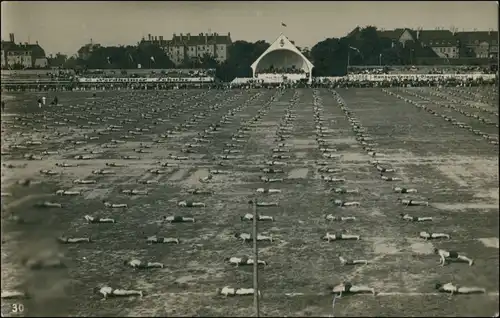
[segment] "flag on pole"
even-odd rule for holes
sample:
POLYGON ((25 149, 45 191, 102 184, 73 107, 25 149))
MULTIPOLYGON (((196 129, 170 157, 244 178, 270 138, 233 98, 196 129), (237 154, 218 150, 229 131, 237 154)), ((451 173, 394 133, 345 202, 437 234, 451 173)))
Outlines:
POLYGON ((155 63, 155 60, 153 56, 150 57, 150 58, 153 63, 155 63))
POLYGON ((281 22, 281 26, 283 27, 287 27, 287 25, 285 23, 281 22))

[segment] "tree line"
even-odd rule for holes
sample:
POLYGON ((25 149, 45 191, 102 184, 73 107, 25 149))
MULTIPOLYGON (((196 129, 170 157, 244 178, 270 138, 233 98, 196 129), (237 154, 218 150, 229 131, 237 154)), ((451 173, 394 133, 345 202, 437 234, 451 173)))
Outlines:
MULTIPOLYGON (((200 59, 192 60, 186 58, 182 64, 176 66, 159 46, 141 43, 137 46, 102 47, 96 48, 86 60, 76 57, 65 58, 59 54, 50 58, 51 64, 56 63, 62 67, 80 69, 135 69, 139 65, 143 68, 165 69, 178 68, 215 68, 217 78, 223 81, 230 81, 237 77, 248 77, 252 75, 250 65, 271 45, 264 41, 251 42, 243 41, 234 41, 228 50, 228 59, 220 64, 210 56, 204 56, 200 59)), ((328 38, 315 44, 310 50, 302 50, 303 54, 314 63, 313 76, 342 76, 346 74, 348 66, 367 65, 411 65, 415 63, 416 58, 437 57, 431 48, 423 47, 418 43, 413 41, 407 41, 404 45, 391 39, 380 37, 376 27, 368 26, 360 30, 359 36, 354 37, 328 38)))

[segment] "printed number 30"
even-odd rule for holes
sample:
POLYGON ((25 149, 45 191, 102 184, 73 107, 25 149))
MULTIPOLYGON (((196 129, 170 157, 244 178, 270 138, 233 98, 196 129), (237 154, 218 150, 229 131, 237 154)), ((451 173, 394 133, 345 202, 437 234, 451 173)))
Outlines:
POLYGON ((24 312, 24 305, 22 304, 12 304, 11 310, 12 308, 12 313, 20 313, 24 312))

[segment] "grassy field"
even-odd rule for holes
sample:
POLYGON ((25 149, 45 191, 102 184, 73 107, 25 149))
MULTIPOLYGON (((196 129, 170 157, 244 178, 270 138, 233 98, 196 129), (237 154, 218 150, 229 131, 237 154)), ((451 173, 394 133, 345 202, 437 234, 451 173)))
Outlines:
MULTIPOLYGON (((252 256, 252 247, 234 238, 234 232, 251 232, 251 222, 242 222, 239 217, 252 210, 248 202, 259 187, 279 188, 282 193, 258 199, 279 202, 279 207, 259 208, 259 213, 275 217, 275 223, 259 222, 259 231, 274 236, 275 242, 260 244, 259 257, 270 264, 260 269, 261 316, 330 316, 332 298, 326 287, 344 280, 374 287, 381 295, 353 295, 336 301, 335 316, 490 316, 498 310, 499 228, 498 147, 485 139, 375 88, 363 89, 341 89, 337 91, 377 145, 376 159, 395 169, 400 182, 384 182, 357 141, 346 116, 329 89, 223 91, 99 92, 94 99, 91 92, 57 93, 61 105, 38 109, 35 94, 10 95, 2 122, 2 163, 28 163, 25 168, 2 168, 2 191, 13 194, 2 199, 2 290, 24 289, 34 296, 27 300, 2 301, 2 314, 14 316, 11 305, 23 303, 25 316, 244 316, 252 314, 252 297, 221 297, 215 291, 225 286, 252 288, 252 267, 235 268, 224 261, 227 256, 252 256), (288 108, 297 116, 288 139, 290 154, 282 183, 266 184, 260 181, 264 164, 273 154, 275 133, 288 108), (323 159, 314 135, 313 93, 322 99, 324 124, 332 131, 326 139, 343 156, 339 159, 323 159), (67 269, 30 271, 19 264, 26 255, 34 257, 45 249, 63 252, 68 265, 67 269), (331 192, 332 185, 321 180, 317 160, 328 160, 346 180, 344 187, 360 189, 359 195, 337 195, 331 192), (217 166, 234 132, 260 112, 261 116, 241 143, 241 159, 223 160, 227 166, 217 166), (201 144, 196 153, 183 154, 180 149, 230 110, 235 110, 230 123, 222 124, 209 143, 201 144), (487 288, 488 294, 452 297, 435 294, 434 286, 437 281, 487 288), (120 288, 145 290, 145 297, 102 301, 93 289, 101 283, 120 288), (433 247, 456 250, 475 259, 475 266, 454 263, 440 268, 433 247), (396 200, 404 196, 391 191, 395 185, 419 189, 411 198, 429 200, 430 207, 404 207, 396 200), (122 261, 132 258, 165 263, 165 268, 137 272, 124 266, 122 261), (322 242, 320 236, 342 230, 362 236, 361 241, 322 242), (54 238, 60 235, 93 237, 93 244, 58 245, 54 238), (181 239, 180 245, 160 244, 148 246, 144 237, 156 234, 181 239), (451 234, 451 240, 426 242, 417 237, 421 230, 451 234), (165 215, 195 216, 197 222, 166 225, 158 222, 165 215), (418 216, 434 216, 432 224, 404 223, 398 216, 403 212, 418 216), (85 224, 84 214, 116 218, 117 224, 85 224), (372 263, 355 267, 339 265, 338 255, 353 259, 368 259, 372 263), (177 125, 190 122, 203 110, 207 115, 167 138, 159 138, 177 125), (352 223, 328 223, 324 217, 330 213, 358 218, 352 223), (358 208, 337 208, 331 200, 337 198, 360 201, 358 208), (63 209, 35 209, 32 204, 45 200, 63 203, 63 209), (178 200, 204 201, 206 208, 182 208, 175 205, 178 200), (82 195, 74 197, 54 196, 56 189, 84 190, 82 195), (24 161, 23 154, 40 154, 46 150, 59 151, 35 161, 24 161), (228 170, 228 175, 217 175, 208 183, 199 182, 212 169, 228 170), (148 196, 128 196, 121 193, 122 189, 149 189, 148 196), (74 160, 74 156, 99 149, 104 151, 90 160, 74 160), (5 218, 12 211, 31 223, 17 225, 5 218), (194 188, 211 189, 214 195, 192 196, 186 191, 194 188), (25 177, 43 182, 28 188, 15 183, 25 177), (129 204, 127 209, 107 209, 101 201, 129 204), (95 176, 91 172, 96 169, 113 169, 116 175, 95 176), (28 140, 40 140, 42 144, 14 150, 11 145, 25 145, 28 140), (71 182, 78 178, 96 179, 96 184, 76 185, 71 182), (63 173, 57 176, 40 176, 39 169, 51 169, 63 173), (80 167, 60 168, 54 163, 80 163, 80 167), (168 154, 189 156, 185 161, 169 160, 168 154), (158 161, 178 163, 178 167, 160 168, 158 161), (112 125, 122 126, 121 130, 98 135, 112 125), (134 153, 142 144, 150 145, 149 153, 134 153), (125 163, 126 167, 108 168, 106 162, 125 163), (119 139, 125 140, 114 148, 101 147, 119 139), (166 169, 166 174, 154 175, 148 169, 166 169), (137 160, 122 160, 122 155, 137 155, 137 160), (137 181, 154 179, 159 183, 146 185, 137 181), (137 129, 149 129, 139 134, 128 133, 137 129)), ((489 89, 390 88, 394 92, 497 137, 499 129, 441 105, 448 103, 498 123, 498 116, 480 109, 495 110, 499 94, 489 89), (468 102, 464 105, 451 102, 453 98, 468 102), (418 96, 440 102, 435 105, 418 96)))

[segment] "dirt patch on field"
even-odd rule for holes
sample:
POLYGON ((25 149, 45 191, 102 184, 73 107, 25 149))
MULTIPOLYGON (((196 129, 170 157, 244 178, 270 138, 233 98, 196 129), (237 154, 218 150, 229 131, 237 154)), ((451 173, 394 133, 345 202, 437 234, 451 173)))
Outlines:
POLYGON ((499 238, 479 238, 478 240, 482 243, 487 247, 496 248, 498 249, 499 247, 499 238))
POLYGON ((297 168, 299 169, 294 169, 289 172, 288 177, 290 179, 304 179, 306 178, 309 171, 309 169, 307 168, 297 168))
POLYGON ((434 252, 434 247, 432 243, 427 242, 423 242, 417 239, 408 239, 410 245, 411 243, 410 248, 413 253, 420 254, 433 254, 434 252))
POLYGON ((387 241, 387 239, 381 238, 375 238, 373 244, 374 253, 377 254, 394 254, 399 252, 399 250, 396 245, 392 243, 387 241))
POLYGON ((189 170, 187 169, 180 169, 170 176, 169 181, 178 181, 182 179, 189 170))
POLYGON ((193 186, 197 186, 201 184, 200 179, 201 179, 208 176, 210 174, 209 173, 208 169, 199 169, 193 173, 185 180, 183 182, 184 185, 189 187, 193 186))
POLYGON ((475 198, 488 199, 492 199, 496 201, 497 203, 499 200, 499 188, 494 188, 496 189, 491 189, 476 193, 473 197, 475 198))
POLYGON ((497 209, 498 211, 498 204, 494 204, 474 203, 432 203, 431 205, 436 208, 441 210, 458 211, 466 210, 470 209, 485 210, 497 209))
POLYGON ((102 188, 100 189, 94 189, 85 193, 84 194, 84 198, 88 200, 101 199, 108 197, 109 195, 113 190, 113 188, 102 188))

